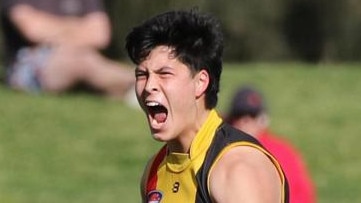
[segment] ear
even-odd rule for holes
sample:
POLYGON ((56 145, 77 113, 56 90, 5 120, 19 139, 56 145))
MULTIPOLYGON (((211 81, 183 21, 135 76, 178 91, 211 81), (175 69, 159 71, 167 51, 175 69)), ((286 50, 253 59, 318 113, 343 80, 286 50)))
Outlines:
POLYGON ((197 98, 204 94, 209 84, 210 80, 209 75, 207 71, 204 69, 197 73, 196 78, 196 89, 195 93, 197 98))

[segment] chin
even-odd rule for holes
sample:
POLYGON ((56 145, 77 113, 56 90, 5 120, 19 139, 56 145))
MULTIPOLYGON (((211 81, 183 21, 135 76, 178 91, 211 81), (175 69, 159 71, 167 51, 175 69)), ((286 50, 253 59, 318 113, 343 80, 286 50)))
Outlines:
POLYGON ((167 142, 167 140, 161 138, 153 135, 153 139, 156 141, 161 142, 167 142))
POLYGON ((154 140, 161 142, 167 142, 171 139, 168 138, 170 137, 168 136, 167 135, 163 133, 158 133, 160 132, 156 133, 152 132, 152 136, 154 140))

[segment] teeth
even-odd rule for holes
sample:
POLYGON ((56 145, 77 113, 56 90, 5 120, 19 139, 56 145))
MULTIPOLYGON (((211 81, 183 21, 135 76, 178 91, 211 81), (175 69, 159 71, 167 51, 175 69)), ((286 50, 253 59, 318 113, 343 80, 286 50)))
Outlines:
POLYGON ((146 105, 149 106, 160 106, 161 104, 157 102, 151 101, 150 102, 146 102, 146 105))

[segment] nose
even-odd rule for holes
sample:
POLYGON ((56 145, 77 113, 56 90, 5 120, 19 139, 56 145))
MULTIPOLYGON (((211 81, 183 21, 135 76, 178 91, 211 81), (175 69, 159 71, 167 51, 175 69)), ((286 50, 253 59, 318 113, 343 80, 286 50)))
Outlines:
POLYGON ((156 77, 154 75, 150 74, 147 79, 145 87, 145 90, 150 93, 158 90, 158 85, 156 77))

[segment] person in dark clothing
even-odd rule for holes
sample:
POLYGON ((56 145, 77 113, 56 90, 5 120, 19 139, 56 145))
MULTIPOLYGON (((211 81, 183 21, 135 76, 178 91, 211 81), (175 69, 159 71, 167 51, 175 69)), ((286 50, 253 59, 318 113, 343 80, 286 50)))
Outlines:
POLYGON ((103 56, 100 51, 109 45, 111 34, 111 30, 108 16, 105 12, 101 1, 97 0, 1 0, 1 16, 6 47, 5 54, 6 82, 11 88, 28 92, 45 92, 57 94, 71 89, 81 83, 93 88, 112 98, 119 99, 124 99, 134 83, 133 71, 127 64, 111 60, 103 56))

